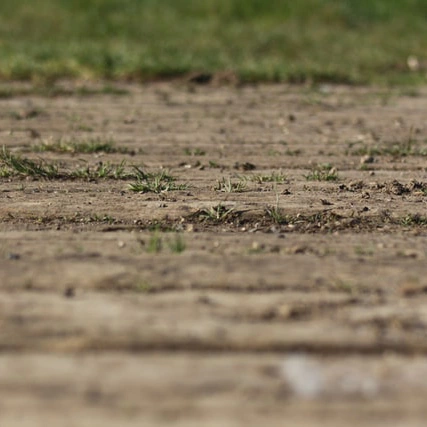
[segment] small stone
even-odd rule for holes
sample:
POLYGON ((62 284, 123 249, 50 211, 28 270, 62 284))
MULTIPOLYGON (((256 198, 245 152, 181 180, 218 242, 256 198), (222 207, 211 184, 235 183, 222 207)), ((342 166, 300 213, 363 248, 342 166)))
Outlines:
POLYGON ((420 67, 420 64, 418 58, 414 55, 409 55, 407 59, 407 65, 409 70, 414 72, 419 71, 420 67))
POLYGON ((75 289, 72 287, 67 287, 64 292, 64 296, 67 298, 73 298, 75 295, 75 289))

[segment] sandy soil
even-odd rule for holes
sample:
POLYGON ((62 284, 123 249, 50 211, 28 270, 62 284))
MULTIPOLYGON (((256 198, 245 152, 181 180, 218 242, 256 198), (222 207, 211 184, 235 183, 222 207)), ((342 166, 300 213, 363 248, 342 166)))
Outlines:
POLYGON ((57 165, 64 175, 54 180, 16 174, 0 178, 0 422, 6 426, 242 426, 279 425, 306 426, 424 426, 427 413, 427 225, 426 126, 427 90, 407 91, 323 86, 313 89, 275 85, 243 88, 158 84, 126 87, 127 95, 58 96, 50 99, 26 94, 0 100, 0 144, 15 155, 57 165), (116 166, 124 161, 125 172, 132 173, 134 165, 147 173, 166 171, 175 178, 176 188, 158 193, 129 191, 134 179, 72 179, 71 172, 83 167, 95 170, 102 165, 116 166), (98 139, 114 141, 115 153, 35 152, 39 145, 98 139), (320 181, 311 179, 317 167, 320 181))

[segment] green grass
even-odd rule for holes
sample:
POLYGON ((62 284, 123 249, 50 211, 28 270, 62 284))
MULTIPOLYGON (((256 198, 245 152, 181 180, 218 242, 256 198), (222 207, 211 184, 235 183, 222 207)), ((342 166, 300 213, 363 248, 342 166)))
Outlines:
POLYGON ((276 193, 276 201, 275 205, 266 207, 265 212, 266 216, 271 219, 274 223, 281 225, 290 223, 289 222, 289 217, 283 213, 282 209, 279 206, 279 195, 280 194, 276 193))
POLYGON ((412 141, 409 142, 405 141, 399 142, 386 142, 381 144, 373 145, 364 145, 356 149, 351 151, 350 154, 355 155, 362 155, 377 156, 388 155, 394 157, 417 156, 427 156, 427 149, 421 147, 416 143, 412 141))
POLYGON ((92 181, 94 180, 105 179, 123 180, 133 178, 136 176, 132 173, 127 173, 125 170, 126 163, 123 159, 119 164, 115 165, 108 162, 100 162, 94 167, 87 166, 75 169, 75 170, 68 172, 65 176, 70 179, 82 179, 92 181))
POLYGON ((161 252, 163 247, 163 243, 161 238, 158 232, 154 232, 151 236, 148 242, 146 250, 147 250, 147 253, 156 254, 154 253, 159 253, 161 252))
POLYGON ((78 167, 72 170, 61 169, 56 162, 50 162, 43 159, 33 160, 13 153, 3 146, 0 152, 0 177, 5 178, 14 176, 31 177, 37 179, 66 179, 70 180, 77 179, 92 180, 107 179, 121 180, 134 179, 139 179, 140 175, 136 172, 126 172, 126 163, 123 159, 119 164, 112 164, 109 162, 98 162, 95 167, 89 165, 82 167, 78 167))
POLYGON ((276 172, 274 171, 270 174, 266 174, 262 175, 258 174, 251 176, 252 181, 253 181, 260 184, 268 182, 283 183, 285 183, 287 179, 286 175, 283 174, 282 171, 276 172))
POLYGON ((44 0, 35 5, 25 1, 2 0, 0 7, 0 78, 30 80, 49 83, 58 78, 121 79, 143 80, 176 76, 195 71, 211 73, 222 70, 232 70, 244 82, 261 81, 366 83, 371 82, 394 83, 425 82, 425 69, 406 65, 410 54, 424 62, 427 50, 427 3, 423 0, 305 0, 296 1, 272 0, 149 0, 44 0))
POLYGON ((166 171, 162 170, 154 173, 147 173, 141 170, 140 168, 134 167, 135 172, 137 180, 136 182, 129 184, 129 189, 132 191, 142 193, 147 193, 151 192, 156 193, 162 193, 170 191, 184 190, 188 187, 184 184, 179 185, 175 183, 175 178, 166 171))
MULTIPOLYGON (((0 151, 0 178, 7 178, 15 176, 28 177, 32 177, 36 179, 59 179, 68 180, 81 179, 91 181, 95 181, 103 179, 118 180, 136 180, 128 186, 129 190, 136 192, 145 193, 151 192, 158 193, 163 193, 169 191, 188 189, 186 184, 175 184, 175 177, 165 170, 147 173, 137 166, 127 167, 125 159, 117 164, 99 161, 96 165, 87 164, 70 169, 61 168, 57 162, 53 161, 48 161, 43 159, 33 160, 18 154, 13 153, 4 146, 0 151)), ((85 144, 84 149, 95 149, 91 144, 88 148, 85 144)))
POLYGON ((72 153, 80 153, 87 154, 103 152, 104 153, 115 153, 119 152, 124 154, 129 151, 123 147, 117 147, 112 139, 108 139, 104 140, 99 138, 91 138, 93 139, 81 140, 71 140, 69 141, 61 140, 53 142, 47 141, 33 146, 33 151, 40 152, 72 153))
POLYGON ((246 183, 245 179, 241 178, 237 182, 233 182, 230 178, 226 179, 223 177, 222 179, 217 181, 217 184, 214 189, 216 191, 230 193, 239 193, 243 192, 246 188, 246 183))
POLYGON ((204 156, 206 153, 206 151, 199 148, 195 148, 193 149, 189 148, 185 148, 184 150, 184 154, 190 156, 204 156))
POLYGON ((176 233, 174 236, 174 239, 169 240, 168 243, 169 248, 172 253, 179 254, 185 251, 187 246, 186 245, 185 241, 180 233, 176 233))
POLYGON ((401 217, 400 223, 404 226, 426 226, 427 224, 427 217, 422 215, 416 214, 408 214, 408 215, 402 218, 401 217))
MULTIPOLYGON (((4 73, 4 70, 0 64, 0 80, 5 79, 21 79, 19 80, 33 79, 37 84, 30 87, 15 86, 11 87, 6 83, 0 86, 0 99, 7 99, 19 96, 39 96, 51 98, 63 96, 92 96, 101 94, 120 95, 125 95, 130 92, 124 89, 115 87, 109 84, 107 84, 99 88, 85 86, 80 86, 69 88, 65 88, 58 85, 48 83, 55 79, 44 70, 36 71, 35 67, 32 72, 26 78, 17 76, 13 73, 4 73)), ((0 58, 4 57, 0 43, 0 58)), ((58 78, 66 76, 58 74, 58 78)))
POLYGON ((161 233, 157 230, 152 233, 148 242, 146 248, 147 253, 153 254, 157 254, 163 251, 166 243, 171 253, 179 254, 185 251, 186 245, 184 240, 180 233, 168 233, 165 239, 165 233, 161 233), (170 234, 172 234, 174 238, 169 238, 170 234))
POLYGON ((323 165, 318 165, 311 170, 307 175, 304 175, 305 179, 309 181, 338 181, 338 174, 336 169, 332 165, 328 164, 321 164, 323 165))
POLYGON ((371 145, 365 144, 360 145, 359 143, 350 142, 348 150, 346 150, 346 154, 357 155, 366 155, 373 156, 388 155, 394 157, 417 156, 427 156, 427 149, 423 146, 426 144, 417 142, 413 137, 413 129, 411 129, 407 138, 402 140, 392 141, 385 141, 380 144, 371 145))
POLYGON ((220 223, 227 221, 233 212, 235 208, 228 208, 220 203, 220 204, 206 208, 200 210, 197 214, 201 221, 209 221, 213 222, 220 223))
POLYGON ((267 217, 271 219, 274 223, 281 225, 286 224, 288 224, 289 220, 288 218, 278 206, 277 204, 273 206, 269 206, 265 209, 265 213, 267 217))
POLYGON ((49 163, 45 161, 41 160, 37 162, 32 160, 12 153, 4 147, 0 153, 0 165, 2 169, 2 173, 3 177, 7 177, 6 172, 8 172, 10 176, 14 174, 39 178, 50 179, 61 178, 62 176, 57 165, 53 163, 49 163))

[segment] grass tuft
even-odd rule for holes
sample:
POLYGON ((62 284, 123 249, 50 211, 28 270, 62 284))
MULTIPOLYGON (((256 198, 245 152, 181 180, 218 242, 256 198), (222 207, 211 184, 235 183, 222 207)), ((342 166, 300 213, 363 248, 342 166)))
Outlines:
MULTIPOLYGON (((426 81, 424 60, 427 49, 427 30, 425 24, 427 13, 427 3, 421 0, 406 2, 399 0, 354 1, 312 0, 291 1, 273 0, 268 2, 257 0, 199 0, 192 2, 185 0, 126 0, 119 3, 115 0, 94 1, 90 2, 45 0, 36 8, 29 8, 27 2, 2 0, 0 8, 0 77, 4 79, 27 80, 45 83, 45 87, 51 87, 54 80, 80 78, 141 80, 179 76, 197 71, 208 77, 217 72, 231 70, 242 82, 271 81, 284 81, 294 83, 359 83, 384 82, 390 84, 426 81), (398 41, 389 34, 399 34, 398 41)), ((106 86, 104 93, 115 93, 121 90, 106 86)), ((51 90, 51 97, 59 93, 51 90)), ((7 91, 0 96, 10 96, 7 91)))
POLYGON ((42 160, 37 162, 12 153, 3 146, 2 150, 0 153, 0 160, 3 171, 3 175, 8 169, 12 175, 13 174, 25 176, 30 176, 36 178, 41 178, 50 179, 61 178, 62 176, 59 172, 57 164, 52 163, 48 163, 42 160))
POLYGON ((151 236, 148 242, 146 250, 147 250, 147 253, 156 254, 161 252, 163 247, 163 243, 159 233, 158 232, 154 232, 151 236))
POLYGON ((202 156, 206 155, 206 151, 199 148, 188 148, 188 147, 184 149, 184 151, 185 155, 192 156, 202 156))
POLYGON ((217 181, 217 185, 214 187, 215 191, 230 193, 240 193, 244 191, 246 187, 246 182, 242 179, 241 179, 237 182, 233 182, 230 178, 226 179, 223 177, 222 179, 217 181))
POLYGON ((137 181, 128 185, 131 191, 142 193, 147 193, 151 192, 156 193, 162 193, 170 191, 183 190, 187 189, 187 185, 183 184, 179 185, 175 183, 175 178, 166 171, 161 169, 159 172, 151 173, 147 173, 137 167, 134 167, 135 174, 137 181))
POLYGON ((282 171, 278 172, 273 171, 271 174, 259 175, 261 174, 254 175, 251 177, 252 181, 256 182, 256 183, 260 184, 268 182, 280 183, 284 183, 288 180, 287 179, 286 175, 281 172, 282 171))
POLYGON ((94 167, 88 166, 74 170, 68 173, 67 178, 73 178, 89 180, 108 179, 112 179, 116 180, 127 179, 131 178, 135 175, 126 173, 125 168, 126 163, 123 159, 120 164, 114 165, 109 162, 100 162, 94 167))
POLYGON ((199 218, 204 221, 210 221, 218 223, 225 222, 231 215, 235 208, 228 208, 221 203, 217 205, 207 208, 201 209, 198 213, 199 218))
POLYGON ((179 233, 175 233, 174 238, 175 239, 172 239, 168 240, 168 244, 169 248, 172 253, 179 254, 185 251, 186 247, 186 244, 181 234, 179 233))
POLYGON ((97 138, 79 141, 77 140, 65 141, 61 140, 56 142, 43 142, 40 144, 34 146, 33 151, 40 152, 72 153, 90 154, 95 153, 115 153, 119 152, 125 154, 129 151, 125 148, 121 147, 116 147, 114 140, 110 139, 102 140, 104 139, 97 138))
POLYGON ((162 252, 166 244, 169 249, 171 253, 179 254, 185 251, 186 247, 185 241, 180 233, 174 233, 174 238, 172 239, 168 237, 166 238, 162 237, 162 234, 156 229, 151 235, 146 247, 146 252, 152 254, 158 254, 162 252))
POLYGON ((400 220, 401 225, 406 226, 426 226, 427 224, 427 217, 419 214, 408 214, 400 220))
POLYGON ((100 162, 94 167, 89 166, 82 167, 72 170, 60 170, 58 164, 52 162, 50 163, 42 159, 35 161, 12 153, 3 146, 0 155, 0 177, 20 176, 47 179, 67 179, 71 180, 76 179, 93 180, 106 179, 121 180, 134 179, 140 176, 136 173, 131 173, 126 171, 126 163, 124 159, 118 164, 112 164, 109 162, 100 162))
POLYGON ((279 196, 276 192, 276 202, 274 206, 268 206, 265 210, 265 212, 268 218, 269 218, 275 223, 279 225, 289 224, 289 217, 284 214, 282 210, 279 206, 279 196))
POLYGON ((336 169, 329 164, 322 164, 324 165, 319 165, 314 168, 306 175, 304 175, 305 179, 309 181, 338 181, 338 174, 336 169))

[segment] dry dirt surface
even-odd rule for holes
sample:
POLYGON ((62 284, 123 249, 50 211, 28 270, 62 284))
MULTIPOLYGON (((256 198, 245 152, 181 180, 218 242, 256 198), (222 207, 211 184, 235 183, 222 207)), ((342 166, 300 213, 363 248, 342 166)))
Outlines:
POLYGON ((0 420, 2 426, 246 426, 424 426, 427 415, 427 121, 427 90, 408 91, 323 86, 312 88, 283 86, 221 87, 157 83, 144 86, 126 86, 123 94, 91 91, 47 97, 15 87, 0 103, 0 243, 0 420))

